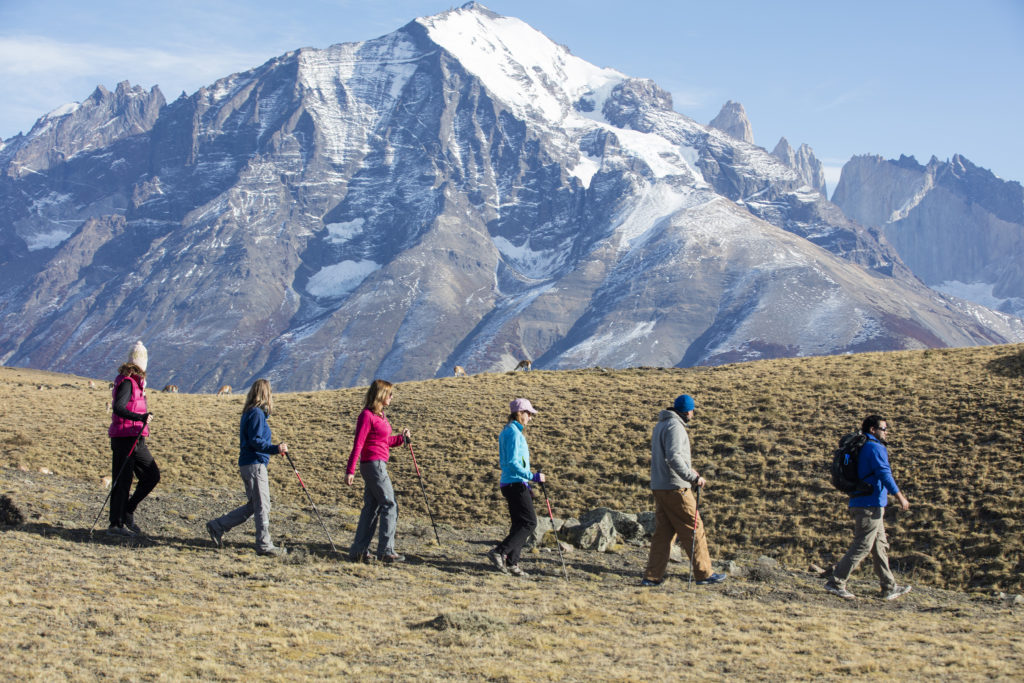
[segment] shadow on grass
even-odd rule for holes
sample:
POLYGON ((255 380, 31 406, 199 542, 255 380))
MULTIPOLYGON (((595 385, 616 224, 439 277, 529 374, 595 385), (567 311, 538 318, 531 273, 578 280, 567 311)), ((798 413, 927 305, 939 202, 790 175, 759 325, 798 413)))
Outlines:
POLYGON ((987 363, 988 370, 993 374, 1009 378, 1020 378, 1024 377, 1024 351, 992 360, 987 363))
POLYGON ((184 540, 179 538, 145 534, 133 537, 117 536, 108 535, 105 529, 97 529, 90 533, 89 529, 72 527, 54 526, 43 523, 27 523, 14 527, 0 528, 0 532, 9 531, 20 531, 35 534, 41 537, 54 537, 73 542, 115 546, 145 547, 160 546, 173 547, 183 549, 191 549, 210 548, 211 544, 198 537, 193 539, 184 540))

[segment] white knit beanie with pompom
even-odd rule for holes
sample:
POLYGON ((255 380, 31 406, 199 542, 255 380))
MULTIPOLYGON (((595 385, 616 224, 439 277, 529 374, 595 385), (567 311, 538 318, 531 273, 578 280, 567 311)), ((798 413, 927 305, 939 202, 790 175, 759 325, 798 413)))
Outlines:
POLYGON ((137 366, 144 372, 146 371, 148 360, 148 351, 141 340, 135 343, 131 350, 128 360, 128 362, 135 364, 137 366))

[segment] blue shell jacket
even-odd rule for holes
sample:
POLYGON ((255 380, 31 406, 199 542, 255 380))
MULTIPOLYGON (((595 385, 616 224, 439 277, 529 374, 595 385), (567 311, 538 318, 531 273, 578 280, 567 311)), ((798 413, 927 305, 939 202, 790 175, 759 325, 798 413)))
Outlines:
POLYGON ((892 475, 886 447, 874 436, 868 433, 867 440, 861 449, 858 458, 858 475, 860 479, 873 486, 873 492, 864 495, 851 497, 849 503, 849 507, 886 507, 888 500, 888 494, 896 495, 899 489, 892 475))

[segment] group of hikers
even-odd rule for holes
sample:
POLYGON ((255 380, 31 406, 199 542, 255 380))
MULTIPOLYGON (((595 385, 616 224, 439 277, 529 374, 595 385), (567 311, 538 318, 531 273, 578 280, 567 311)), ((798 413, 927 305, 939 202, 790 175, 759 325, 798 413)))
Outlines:
MULTIPOLYGON (((698 586, 725 582, 727 574, 713 572, 705 529, 698 510, 699 492, 708 483, 692 465, 688 427, 697 406, 692 395, 677 396, 671 408, 660 411, 651 439, 651 488, 655 503, 655 529, 640 586, 653 587, 664 582, 673 542, 677 539, 689 557, 692 574, 698 586)), ((356 423, 354 440, 346 468, 346 485, 353 486, 357 467, 364 483, 363 506, 347 558, 354 562, 370 562, 373 537, 377 533, 376 560, 388 564, 406 560, 395 548, 397 505, 387 466, 390 448, 410 443, 411 433, 407 428, 395 435, 385 413, 394 396, 394 384, 378 378, 370 384, 356 423)), ((131 537, 142 533, 133 513, 160 480, 159 469, 145 442, 152 413, 148 412, 145 394, 148 354, 141 340, 132 347, 127 361, 121 365, 113 385, 112 419, 109 431, 112 454, 112 480, 108 534, 131 537), (131 494, 133 476, 139 481, 131 494)), ((884 598, 893 599, 910 592, 910 586, 897 584, 889 566, 883 517, 890 493, 905 511, 910 505, 892 477, 886 446, 887 420, 872 414, 861 423, 864 440, 857 463, 857 475, 864 486, 848 500, 855 536, 846 554, 833 566, 824 589, 845 600, 857 597, 846 588, 851 574, 869 554, 884 598)), ((205 524, 214 545, 222 547, 224 534, 253 517, 255 524, 255 548, 258 555, 281 556, 285 551, 272 543, 269 524, 270 499, 267 469, 271 455, 288 453, 287 443, 274 444, 267 420, 274 410, 270 381, 258 378, 249 389, 240 419, 238 467, 248 502, 205 524)), ((506 500, 510 521, 509 534, 486 555, 497 571, 521 577, 529 575, 520 565, 521 550, 537 526, 532 485, 546 482, 545 473, 532 471, 525 430, 537 412, 527 398, 512 399, 506 422, 498 437, 501 494, 506 500)))

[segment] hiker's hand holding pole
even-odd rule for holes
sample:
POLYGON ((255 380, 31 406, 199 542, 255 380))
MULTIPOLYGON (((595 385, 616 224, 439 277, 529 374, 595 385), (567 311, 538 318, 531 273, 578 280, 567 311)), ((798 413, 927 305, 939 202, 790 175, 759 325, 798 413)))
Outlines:
POLYGON ((411 443, 411 431, 407 428, 401 431, 403 438, 403 445, 411 443))
POLYGON ((694 483, 694 485, 700 488, 703 488, 706 484, 706 480, 698 474, 697 480, 694 483))
POLYGON ((285 456, 288 452, 288 446, 286 443, 282 443, 278 446, 280 454, 285 454, 285 456))
POLYGON ((538 483, 542 484, 546 482, 546 476, 539 470, 534 476, 534 480, 538 483))

